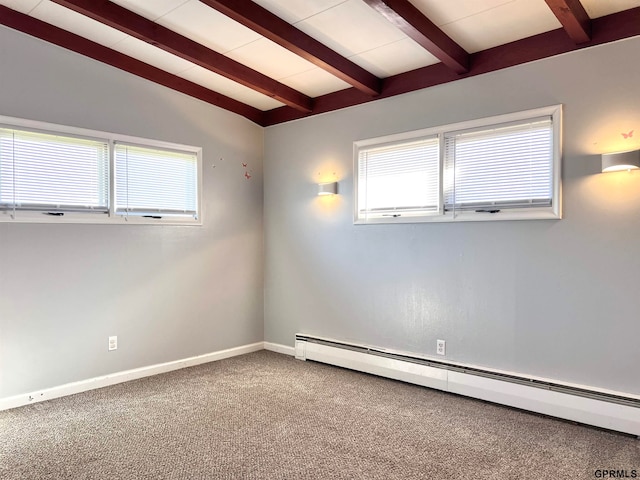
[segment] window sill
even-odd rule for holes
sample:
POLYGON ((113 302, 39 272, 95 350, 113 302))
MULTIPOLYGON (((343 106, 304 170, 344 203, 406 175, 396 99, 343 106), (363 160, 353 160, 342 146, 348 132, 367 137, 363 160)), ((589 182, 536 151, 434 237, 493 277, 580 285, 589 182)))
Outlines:
POLYGON ((451 211, 441 215, 421 215, 390 217, 372 217, 367 219, 361 218, 354 219, 354 225, 391 224, 441 223, 473 222, 502 221, 541 220, 558 220, 562 218, 561 211, 549 208, 542 209, 512 210, 505 210, 494 213, 469 211, 453 213, 451 211))
POLYGON ((140 216, 129 216, 115 215, 111 216, 104 213, 71 213, 67 212, 63 215, 59 216, 49 215, 44 212, 29 211, 17 212, 15 219, 7 210, 0 212, 0 223, 18 223, 65 224, 99 224, 122 225, 153 225, 176 226, 202 226, 202 220, 200 219, 174 217, 169 216, 161 218, 148 218, 140 216))

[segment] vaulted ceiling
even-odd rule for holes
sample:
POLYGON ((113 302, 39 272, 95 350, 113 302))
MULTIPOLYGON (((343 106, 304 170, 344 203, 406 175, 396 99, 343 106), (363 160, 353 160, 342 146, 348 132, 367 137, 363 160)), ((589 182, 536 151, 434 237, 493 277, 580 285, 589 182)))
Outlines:
POLYGON ((384 98, 599 44, 640 35, 640 0, 223 0, 0 0, 0 24, 87 56, 236 113, 266 126, 384 98))

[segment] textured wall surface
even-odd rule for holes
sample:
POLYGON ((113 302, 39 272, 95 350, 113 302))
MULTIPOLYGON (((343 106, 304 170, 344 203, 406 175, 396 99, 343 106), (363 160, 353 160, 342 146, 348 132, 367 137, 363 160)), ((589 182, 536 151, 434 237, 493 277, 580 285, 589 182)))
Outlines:
POLYGON ((634 61, 640 48, 640 39, 631 39, 444 85, 369 104, 268 128, 265 134, 265 340, 292 346, 295 333, 299 332, 435 356, 436 338, 448 341, 446 359, 640 395, 637 368, 640 362, 640 257, 636 251, 640 234, 640 172, 601 174, 599 153, 640 147, 640 64, 634 61), (563 220, 385 225, 353 225, 352 143, 356 140, 557 104, 564 105, 563 220), (316 182, 338 179, 340 195, 330 199, 316 197, 316 182), (621 134, 633 130, 635 135, 625 140, 621 134))
POLYGON ((263 340, 262 158, 263 130, 243 118, 62 49, 5 28, 0 28, 0 115, 30 119, 203 147, 203 226, 80 225, 18 224, 0 223, 0 398, 138 367, 175 360, 263 340), (119 350, 107 352, 109 335, 118 335, 119 350), (241 163, 247 163, 253 178, 247 180, 241 163))

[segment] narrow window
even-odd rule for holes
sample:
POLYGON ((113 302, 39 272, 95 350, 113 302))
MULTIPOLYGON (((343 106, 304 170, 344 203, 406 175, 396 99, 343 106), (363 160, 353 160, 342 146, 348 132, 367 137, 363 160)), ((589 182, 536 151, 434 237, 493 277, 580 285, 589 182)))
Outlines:
POLYGON ((198 196, 197 168, 198 162, 196 153, 144 147, 129 144, 117 143, 115 147, 116 196, 115 207, 116 214, 161 218, 167 216, 177 216, 197 218, 198 196))
POLYGON ((560 192, 561 130, 561 106, 554 106, 373 139, 354 142, 355 188, 355 223, 406 223, 410 222, 543 219, 561 218, 560 192))
POLYGON ((18 210, 30 210, 61 214, 65 212, 107 212, 109 201, 109 162, 108 143, 103 140, 95 140, 44 132, 22 130, 7 128, 0 128, 0 209, 11 212, 13 216, 18 210))
POLYGON ((437 135, 429 138, 407 140, 360 148, 358 154, 358 207, 357 216, 359 220, 406 217, 439 213, 440 208, 439 177, 439 143, 437 135))
POLYGON ((445 134, 445 208, 449 211, 470 211, 478 213, 495 212, 505 209, 547 207, 551 207, 553 199, 553 134, 551 117, 509 124, 454 132, 445 134))
POLYGON ((190 225, 201 225, 200 205, 202 148, 29 120, 0 116, 0 222, 53 223, 108 223, 190 225))

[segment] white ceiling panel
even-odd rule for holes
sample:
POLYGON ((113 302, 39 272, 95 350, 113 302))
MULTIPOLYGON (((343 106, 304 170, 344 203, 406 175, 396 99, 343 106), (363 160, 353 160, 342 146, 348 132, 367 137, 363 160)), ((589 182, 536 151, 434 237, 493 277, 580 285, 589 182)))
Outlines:
POLYGON ((515 0, 484 12, 442 26, 442 30, 450 36, 466 50, 471 53, 483 50, 562 27, 560 23, 543 0, 515 0))
MULTIPOLYGON (((311 97, 316 97, 352 87, 349 84, 197 0, 111 0, 118 5, 142 16, 311 97)), ((437 59, 362 0, 253 0, 258 4, 377 77, 386 78, 438 63, 437 59)), ((560 28, 560 23, 544 0, 408 0, 468 52, 473 53, 560 28)), ((262 110, 268 110, 282 106, 280 102, 151 45, 61 6, 50 0, 0 0, 0 4, 29 15, 196 83, 204 87, 262 110)), ((640 0, 580 0, 592 19, 640 6, 640 0)))
POLYGON ((286 78, 280 79, 280 82, 293 88, 309 96, 314 97, 330 93, 350 87, 350 85, 318 67, 312 69, 286 78))
POLYGON ((276 79, 286 77, 312 69, 316 66, 284 48, 264 38, 259 40, 246 45, 227 53, 226 56, 246 65, 251 68, 276 79))
POLYGON ((254 0, 254 2, 290 23, 295 23, 299 21, 310 17, 342 3, 348 0, 254 0))
POLYGON ((225 53, 246 44, 262 38, 259 34, 243 26, 197 0, 191 0, 157 20, 158 23, 220 53, 225 53))
POLYGON ((154 21, 190 0, 110 0, 113 2, 146 18, 154 21))
POLYGON ((181 72, 179 76, 186 79, 217 92, 262 110, 267 110, 283 106, 281 102, 253 90, 203 68, 199 66, 195 66, 188 70, 181 72))
POLYGON ((360 0, 349 0, 336 6, 296 24, 298 28, 342 55, 347 57, 370 50, 377 47, 398 41, 407 37, 380 15, 360 0))
POLYGON ((25 14, 27 14, 42 1, 40 0, 0 0, 0 4, 7 7, 25 14))
POLYGON ((127 35, 127 38, 110 47, 115 50, 173 74, 189 69, 196 65, 190 62, 133 37, 127 35))
POLYGON ((582 3, 590 18, 595 18, 619 12, 628 9, 638 7, 640 6, 640 0, 581 0, 582 3))
POLYGON ((54 25, 105 46, 110 47, 128 36, 119 31, 59 5, 47 0, 44 0, 35 8, 31 11, 30 15, 43 21, 54 25))
MULTIPOLYGON (((417 8, 434 23, 439 26, 484 12, 513 1, 514 0, 450 0, 446 1, 438 0, 410 0, 413 5, 417 8)), ((533 0, 536 1, 544 1, 542 0, 533 0)))
POLYGON ((422 67, 439 63, 438 59, 426 51, 425 49, 409 38, 408 38, 350 57, 350 60, 364 68, 379 77, 383 78, 402 73, 422 67))

